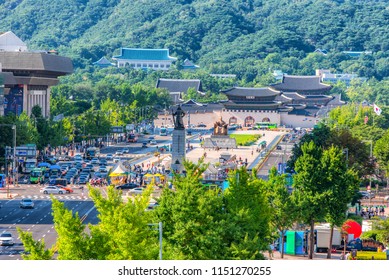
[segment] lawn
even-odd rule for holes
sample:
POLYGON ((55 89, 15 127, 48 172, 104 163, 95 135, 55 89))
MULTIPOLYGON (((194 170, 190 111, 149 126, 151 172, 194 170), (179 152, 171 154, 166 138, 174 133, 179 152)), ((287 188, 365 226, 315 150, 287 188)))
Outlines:
POLYGON ((230 136, 231 138, 235 138, 238 146, 247 146, 251 145, 260 138, 260 135, 255 135, 237 134, 231 134, 230 136))

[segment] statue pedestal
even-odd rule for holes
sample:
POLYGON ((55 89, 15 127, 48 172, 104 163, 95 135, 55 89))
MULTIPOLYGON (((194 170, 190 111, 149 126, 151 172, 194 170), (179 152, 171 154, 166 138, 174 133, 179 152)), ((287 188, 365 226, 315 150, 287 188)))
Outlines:
POLYGON ((177 172, 182 172, 184 168, 183 163, 184 160, 186 155, 186 133, 184 129, 174 129, 172 135, 172 155, 171 170, 177 172))
POLYGON ((227 148, 232 149, 237 148, 236 139, 232 138, 231 138, 227 135, 213 135, 209 138, 205 138, 204 141, 203 147, 206 148, 212 148, 212 149, 217 147, 222 149, 223 148, 227 148))

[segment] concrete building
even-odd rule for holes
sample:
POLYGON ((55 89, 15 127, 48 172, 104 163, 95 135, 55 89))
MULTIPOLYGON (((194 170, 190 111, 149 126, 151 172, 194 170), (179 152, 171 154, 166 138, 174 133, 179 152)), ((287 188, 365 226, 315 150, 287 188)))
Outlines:
POLYGON ((168 49, 148 49, 126 48, 121 48, 120 55, 115 56, 114 55, 112 59, 117 61, 117 67, 121 68, 128 67, 136 69, 140 69, 165 70, 165 71, 170 69, 172 63, 178 59, 170 56, 168 49))
POLYGON ((41 107, 43 116, 47 118, 50 114, 50 91, 51 87, 59 83, 58 77, 64 75, 73 73, 73 66, 70 58, 65 57, 43 51, 29 51, 25 48, 25 44, 20 40, 15 40, 15 36, 8 35, 0 37, 0 49, 4 50, 0 52, 0 62, 2 66, 0 76, 2 76, 4 88, 2 97, 0 97, 0 114, 4 115, 11 113, 19 115, 23 112, 30 115, 33 106, 38 105, 41 107))

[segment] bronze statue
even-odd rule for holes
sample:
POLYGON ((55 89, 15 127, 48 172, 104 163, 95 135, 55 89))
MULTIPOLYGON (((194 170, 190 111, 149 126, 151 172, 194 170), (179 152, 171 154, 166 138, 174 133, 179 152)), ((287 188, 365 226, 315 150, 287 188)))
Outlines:
POLYGON ((183 118, 185 115, 185 113, 180 106, 179 104, 176 111, 177 112, 172 113, 174 124, 174 129, 182 130, 185 129, 184 122, 183 123, 183 118))
POLYGON ((227 135, 228 130, 227 128, 228 124, 224 121, 223 122, 222 117, 220 117, 220 119, 216 122, 214 124, 214 130, 213 135, 227 135))

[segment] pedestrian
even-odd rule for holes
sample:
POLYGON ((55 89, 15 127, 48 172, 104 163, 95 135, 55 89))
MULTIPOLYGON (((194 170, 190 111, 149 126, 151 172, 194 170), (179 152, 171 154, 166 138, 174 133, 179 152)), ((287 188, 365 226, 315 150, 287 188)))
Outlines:
POLYGON ((351 256, 350 252, 347 252, 346 256, 345 254, 345 260, 350 260, 351 256))
POLYGON ((340 258, 340 260, 345 260, 346 258, 344 252, 342 252, 340 258))
POLYGON ((386 260, 389 260, 389 245, 387 245, 385 250, 386 256, 386 260))

